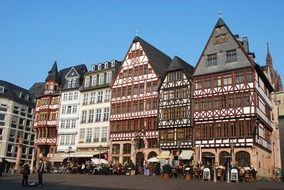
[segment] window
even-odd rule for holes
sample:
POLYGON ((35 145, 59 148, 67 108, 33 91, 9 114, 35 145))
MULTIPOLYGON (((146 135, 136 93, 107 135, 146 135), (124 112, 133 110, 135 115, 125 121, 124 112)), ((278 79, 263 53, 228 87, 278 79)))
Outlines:
POLYGON ((73 114, 76 114, 77 112, 77 105, 74 105, 72 111, 73 114))
POLYGON ((234 123, 230 123, 231 137, 235 137, 236 135, 236 127, 234 123))
POLYGON ((90 85, 95 86, 97 85, 97 75, 93 75, 92 78, 92 84, 90 85))
POLYGON ((91 143, 92 139, 92 128, 88 128, 87 131, 86 141, 87 143, 91 143))
POLYGON ((5 89, 3 86, 0 86, 0 93, 4 93, 5 89))
POLYGON ((71 88, 72 84, 72 80, 69 79, 67 84, 67 88, 71 88))
POLYGON ((225 86, 233 84, 232 83, 232 75, 225 75, 224 78, 224 84, 225 86))
POLYGON ((152 90, 152 86, 151 82, 147 82, 146 88, 146 92, 151 92, 152 90))
POLYGON ((99 142, 99 137, 100 129, 101 128, 98 127, 94 128, 94 131, 93 142, 99 142))
POLYGON ((101 120, 101 108, 98 108, 96 111, 96 122, 102 121, 101 120))
POLYGON ((92 123, 94 119, 94 109, 90 109, 92 110, 89 110, 89 114, 88 121, 90 123, 92 123))
POLYGON ((65 92, 63 95, 63 101, 66 101, 68 96, 67 92, 66 94, 65 92))
POLYGON ((71 112, 71 110, 72 106, 67 106, 67 114, 70 114, 71 112))
POLYGON ((108 132, 108 127, 102 127, 102 133, 101 138, 101 142, 107 142, 108 138, 107 140, 108 132))
POLYGON ((81 123, 86 123, 87 115, 87 110, 83 110, 82 112, 81 119, 81 123))
POLYGON ((87 76, 85 78, 85 85, 84 83, 85 87, 89 87, 90 85, 90 78, 91 77, 87 76))
POLYGON ((127 95, 130 96, 132 92, 132 86, 128 86, 127 89, 127 95))
POLYGON ((250 154, 248 152, 244 151, 239 151, 238 153, 237 151, 235 158, 237 162, 240 167, 250 167, 251 162, 250 159, 250 154))
POLYGON ((136 95, 138 94, 138 84, 134 84, 134 90, 133 94, 136 95))
POLYGON ((144 83, 140 83, 139 86, 139 94, 144 94, 144 83))
POLYGON ((90 96, 90 104, 94 104, 95 102, 95 97, 96 93, 94 92, 92 92, 90 96))
POLYGON ((112 149, 112 154, 120 154, 120 144, 113 144, 112 149))
POLYGON ((71 124, 70 120, 66 120, 66 128, 69 129, 70 127, 70 122, 71 124))
POLYGON ((236 73, 236 77, 235 75, 236 79, 236 84, 240 84, 244 82, 244 75, 241 71, 240 73, 236 73))
POLYGON ((131 154, 131 144, 129 143, 125 143, 127 144, 123 144, 123 154, 131 154))
POLYGON ((76 120, 71 120, 71 128, 75 128, 76 126, 76 120))
POLYGON ((216 53, 214 54, 207 55, 207 60, 209 68, 211 66, 217 65, 217 54, 216 53))
POLYGON ((110 93, 111 91, 110 90, 106 90, 105 93, 104 103, 105 102, 109 102, 110 100, 110 93))
POLYGON ((66 106, 62 106, 62 108, 61 113, 64 114, 66 113, 66 106))
POLYGON ((237 60, 237 52, 235 48, 234 50, 232 50, 226 51, 226 61, 227 63, 232 62, 236 62, 237 60))
POLYGON ((75 88, 76 86, 76 79, 72 79, 72 88, 75 88))
POLYGON ((102 103, 103 95, 103 91, 99 91, 98 94, 97 104, 98 103, 102 103))
MULTIPOLYGON (((6 104, 1 104, 0 107, 0 111, 6 112, 8 107, 7 106, 6 104)), ((29 112, 30 110, 29 115, 31 112, 32 108, 29 108, 29 112)))
POLYGON ((60 124, 61 128, 65 128, 65 120, 61 120, 61 126, 60 124))
POLYGON ((217 137, 220 138, 222 134, 221 133, 221 124, 219 124, 221 123, 217 124, 217 137))
POLYGON ((106 74, 102 73, 100 74, 99 75, 99 85, 105 84, 104 83, 104 75, 106 74))
POLYGON ((81 139, 85 139, 85 129, 80 129, 80 134, 79 138, 81 139))
POLYGON ((75 135, 71 135, 71 143, 69 144, 74 145, 75 145, 75 135))
POLYGON ((64 145, 65 139, 65 135, 61 135, 60 138, 60 145, 64 145))
POLYGON ((241 121, 239 123, 239 135, 240 137, 244 137, 245 133, 244 127, 244 123, 245 122, 241 121))
POLYGON ((112 79, 112 72, 108 72, 106 76, 106 83, 110 83, 112 79))
POLYGON ((109 117, 109 108, 104 108, 103 122, 104 121, 108 121, 109 117))
POLYGON ((69 93, 68 99, 69 101, 73 99, 73 93, 69 93))
POLYGON ((86 105, 88 102, 88 94, 84 94, 83 99, 83 105, 86 105))
POLYGON ((74 100, 77 100, 78 98, 78 92, 74 92, 74 100))

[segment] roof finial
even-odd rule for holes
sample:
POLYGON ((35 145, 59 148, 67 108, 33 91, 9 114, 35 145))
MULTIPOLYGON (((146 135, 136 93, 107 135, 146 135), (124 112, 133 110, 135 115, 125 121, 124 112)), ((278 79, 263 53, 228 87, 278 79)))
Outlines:
POLYGON ((219 12, 218 15, 219 13, 219 18, 222 18, 222 13, 221 8, 219 12))
POLYGON ((270 53, 269 44, 267 41, 267 53, 270 53))
POLYGON ((138 36, 139 31, 136 29, 135 36, 138 36))

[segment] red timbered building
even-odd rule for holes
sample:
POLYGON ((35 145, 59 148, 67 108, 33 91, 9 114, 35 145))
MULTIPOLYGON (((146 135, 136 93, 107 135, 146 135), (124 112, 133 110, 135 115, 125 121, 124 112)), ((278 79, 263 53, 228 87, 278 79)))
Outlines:
MULTIPOLYGON (((44 158, 45 160, 49 160, 53 157, 57 150, 58 123, 59 118, 60 101, 61 91, 67 82, 72 86, 74 84, 67 81, 65 78, 72 67, 63 69, 58 71, 57 67, 57 63, 55 62, 52 68, 49 72, 44 84, 44 90, 42 95, 37 97, 36 100, 35 115, 35 119, 33 129, 36 134, 35 140, 36 152, 36 157, 38 162, 38 158, 44 158)), ((85 65, 74 66, 77 70, 82 70, 86 69, 85 65)))
POLYGON ((45 81, 44 94, 36 98, 35 119, 33 128, 36 134, 35 142, 36 150, 36 158, 44 158, 46 159, 48 155, 56 152, 57 136, 57 124, 59 108, 60 99, 60 95, 57 91, 59 84, 59 77, 57 67, 57 63, 55 62, 52 68, 48 73, 48 75, 45 81))
POLYGON ((248 166, 252 165, 258 170, 258 174, 265 176, 267 172, 271 172, 269 164, 271 161, 271 136, 273 128, 271 120, 272 103, 270 97, 273 87, 259 66, 255 61, 254 53, 249 52, 248 38, 245 36, 240 40, 237 35, 233 35, 228 27, 220 17, 199 59, 193 75, 193 84, 192 88, 193 104, 193 112, 195 135, 195 145, 201 149, 200 154, 197 158, 205 164, 227 165, 230 162, 239 166, 248 166))
POLYGON ((192 135, 191 108, 191 77, 195 68, 178 57, 174 57, 173 61, 172 61, 167 70, 167 72, 159 88, 159 104, 158 108, 159 112, 158 122, 159 136, 159 145, 162 150, 170 150, 172 155, 178 156, 181 151, 186 150, 192 149, 193 142, 192 135))
POLYGON ((113 81, 112 86, 111 110, 110 121, 110 154, 111 158, 114 163, 124 163, 131 159, 138 167, 142 167, 145 159, 159 154, 158 141, 157 115, 158 97, 158 87, 160 84, 161 79, 171 61, 171 58, 136 35, 133 41, 118 72, 113 81))

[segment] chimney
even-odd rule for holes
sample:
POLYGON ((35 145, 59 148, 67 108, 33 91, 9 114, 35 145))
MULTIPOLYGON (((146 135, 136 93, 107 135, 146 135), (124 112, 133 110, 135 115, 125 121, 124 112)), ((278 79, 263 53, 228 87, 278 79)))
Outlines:
POLYGON ((243 37, 242 35, 242 44, 244 49, 246 53, 249 53, 249 49, 248 36, 244 35, 243 37))

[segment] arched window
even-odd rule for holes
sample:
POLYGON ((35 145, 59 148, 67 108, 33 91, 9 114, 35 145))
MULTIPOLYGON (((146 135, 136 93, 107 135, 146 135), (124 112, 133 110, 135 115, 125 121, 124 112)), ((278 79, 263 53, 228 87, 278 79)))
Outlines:
POLYGON ((215 155, 213 153, 207 152, 203 152, 202 155, 202 162, 204 166, 208 167, 213 165, 215 161, 215 155))
POLYGON ((250 154, 248 152, 244 151, 240 151, 236 153, 236 161, 237 161, 239 166, 242 167, 249 167, 251 162, 250 161, 250 154))
POLYGON ((230 156, 229 158, 230 154, 228 152, 224 151, 222 151, 221 153, 220 151, 219 158, 219 165, 225 166, 225 168, 228 160, 229 162, 230 156))

